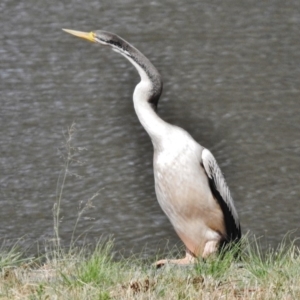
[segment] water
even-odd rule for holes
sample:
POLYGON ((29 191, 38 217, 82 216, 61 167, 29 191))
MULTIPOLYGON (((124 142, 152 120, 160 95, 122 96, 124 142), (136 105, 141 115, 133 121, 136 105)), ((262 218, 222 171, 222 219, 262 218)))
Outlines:
POLYGON ((132 104, 132 92, 139 79, 136 71, 123 57, 111 51, 68 35, 60 29, 67 28, 85 31, 103 29, 117 33, 141 50, 153 63, 161 73, 164 80, 164 91, 159 104, 159 114, 167 121, 185 128, 204 146, 212 150, 224 173, 234 198, 241 220, 243 231, 266 237, 265 242, 276 246, 287 232, 299 228, 300 107, 299 103, 300 51, 299 31, 300 19, 300 3, 296 1, 273 1, 258 3, 254 1, 193 1, 179 2, 171 1, 143 3, 139 1, 69 1, 68 5, 56 0, 47 5, 43 2, 2 0, 0 4, 1 18, 0 53, 1 57, 0 174, 1 209, 0 214, 0 238, 13 242, 23 236, 26 246, 52 238, 53 229, 52 208, 56 198, 58 179, 63 168, 64 143, 68 127, 76 123, 74 146, 83 148, 70 168, 71 175, 67 177, 62 204, 61 237, 66 242, 70 241, 78 211, 98 190, 100 195, 93 200, 93 207, 84 213, 79 223, 76 236, 86 232, 77 242, 94 242, 102 235, 114 235, 116 249, 139 252, 146 248, 146 253, 154 253, 158 248, 181 243, 157 203, 154 191, 152 167, 152 144, 136 118, 132 104))

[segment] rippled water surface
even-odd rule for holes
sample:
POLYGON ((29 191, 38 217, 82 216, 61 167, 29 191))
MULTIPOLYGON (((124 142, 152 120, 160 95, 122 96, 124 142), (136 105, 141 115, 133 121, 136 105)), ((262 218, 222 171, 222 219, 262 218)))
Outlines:
POLYGON ((66 243, 70 240, 78 212, 95 193, 100 192, 92 201, 93 207, 86 210, 78 224, 76 236, 85 233, 78 241, 94 242, 102 235, 114 235, 116 248, 139 252, 146 247, 146 253, 152 253, 167 244, 171 246, 180 242, 157 203, 153 183, 151 142, 136 118, 132 103, 132 93, 139 79, 136 71, 122 56, 107 49, 67 35, 60 28, 70 28, 85 31, 103 29, 117 33, 140 49, 160 71, 164 80, 164 91, 159 103, 159 114, 167 121, 185 128, 203 145, 213 152, 223 171, 235 200, 244 232, 249 231, 259 236, 266 236, 266 242, 276 246, 286 233, 299 227, 300 111, 300 41, 299 37, 300 5, 299 1, 185 1, 79 1, 73 0, 64 5, 61 1, 43 2, 2 0, 0 4, 1 17, 0 54, 0 99, 1 103, 0 128, 0 238, 12 241, 23 236, 26 244, 51 238, 53 231, 52 209, 60 185, 65 153, 64 145, 68 129, 75 121, 74 147, 78 147, 66 181, 62 202, 61 236, 66 243))

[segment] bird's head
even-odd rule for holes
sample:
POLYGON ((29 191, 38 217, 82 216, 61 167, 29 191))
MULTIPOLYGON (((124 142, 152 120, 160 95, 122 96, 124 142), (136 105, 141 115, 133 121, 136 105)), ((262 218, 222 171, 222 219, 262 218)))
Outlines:
POLYGON ((112 47, 113 50, 122 54, 126 54, 126 55, 130 56, 127 50, 126 49, 126 44, 123 39, 122 39, 118 36, 112 33, 106 31, 100 30, 89 32, 84 32, 67 29, 62 29, 66 32, 89 41, 112 47))

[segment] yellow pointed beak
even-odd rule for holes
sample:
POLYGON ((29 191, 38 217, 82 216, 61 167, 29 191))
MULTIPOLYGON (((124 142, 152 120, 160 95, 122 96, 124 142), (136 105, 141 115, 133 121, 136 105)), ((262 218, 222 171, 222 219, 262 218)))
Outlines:
POLYGON ((95 33, 93 32, 84 32, 78 31, 67 29, 61 29, 64 31, 71 34, 84 39, 88 40, 92 42, 95 42, 95 33))

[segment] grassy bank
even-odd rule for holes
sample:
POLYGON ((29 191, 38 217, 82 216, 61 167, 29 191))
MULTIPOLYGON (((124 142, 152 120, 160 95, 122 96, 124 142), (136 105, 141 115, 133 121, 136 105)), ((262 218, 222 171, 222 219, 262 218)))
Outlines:
POLYGON ((8 252, 1 249, 0 258, 0 299, 7 299, 300 299, 300 260, 299 249, 291 243, 290 245, 282 244, 278 249, 267 251, 264 255, 258 250, 257 243, 244 240, 240 260, 234 259, 234 250, 220 256, 214 257, 204 262, 200 260, 195 266, 181 267, 169 265, 157 270, 152 265, 152 261, 144 261, 132 258, 117 261, 112 258, 112 242, 100 243, 94 250, 84 249, 75 249, 64 251, 56 247, 41 257, 35 258, 24 258, 14 249, 8 252))

